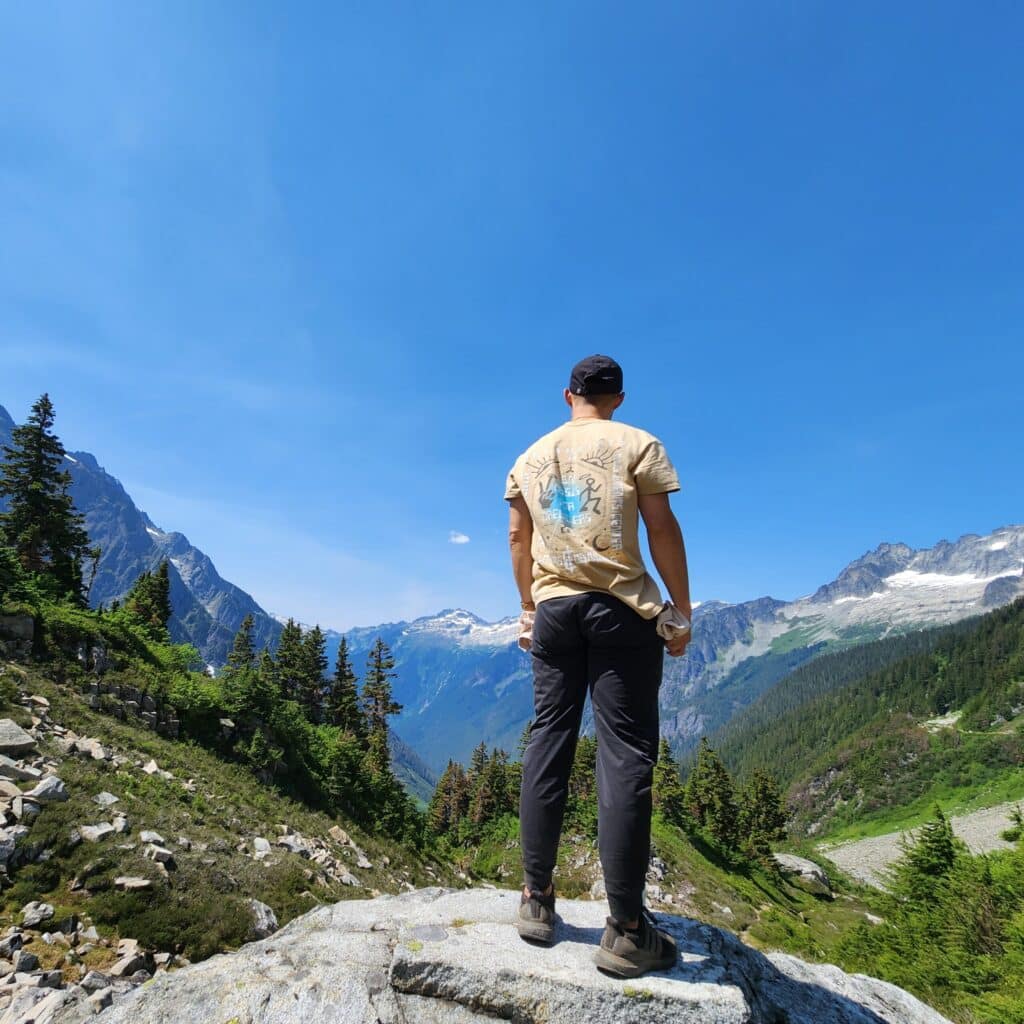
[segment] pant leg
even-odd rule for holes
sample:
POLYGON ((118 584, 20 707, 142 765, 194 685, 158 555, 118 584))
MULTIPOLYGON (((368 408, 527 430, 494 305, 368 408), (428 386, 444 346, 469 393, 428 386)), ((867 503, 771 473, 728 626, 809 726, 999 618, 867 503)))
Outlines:
POLYGON ((535 717, 524 756, 520 805, 521 845, 526 883, 531 889, 544 890, 550 882, 556 862, 568 787, 587 690, 586 649, 579 627, 578 606, 581 598, 576 596, 546 600, 537 607, 532 643, 535 717))
POLYGON ((588 672, 598 745, 597 774, 599 820, 599 847, 611 915, 620 922, 635 919, 640 913, 649 858, 653 772, 657 760, 659 737, 658 694, 662 676, 664 645, 656 633, 655 622, 642 617, 612 596, 594 593, 582 619, 589 648, 588 672))

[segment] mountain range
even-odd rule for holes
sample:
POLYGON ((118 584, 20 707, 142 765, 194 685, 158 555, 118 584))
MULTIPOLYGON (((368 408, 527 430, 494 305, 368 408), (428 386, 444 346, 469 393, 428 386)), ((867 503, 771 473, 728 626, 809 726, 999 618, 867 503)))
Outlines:
MULTIPOLYGON (((724 724, 799 666, 822 653, 921 628, 955 622, 1005 604, 1024 593, 1024 525, 964 536, 919 550, 897 543, 884 543, 849 564, 835 579, 793 602, 766 596, 736 604, 710 600, 695 607, 692 643, 684 659, 667 659, 661 695, 663 731, 684 756, 702 736, 724 724)), ((350 630, 346 635, 357 672, 378 635, 392 647, 396 662, 395 697, 405 709, 394 723, 397 736, 420 755, 419 776, 442 770, 450 756, 464 761, 480 741, 514 751, 533 710, 529 657, 516 647, 516 619, 490 623, 462 609, 451 609, 429 617, 350 630)), ((94 606, 122 597, 140 573, 170 559, 173 639, 194 644, 212 669, 224 663, 233 635, 246 614, 254 615, 258 645, 276 644, 282 624, 249 595, 220 576, 209 556, 192 545, 183 534, 158 528, 91 454, 72 450, 68 456, 72 495, 103 555, 89 599, 94 606)), ((0 444, 9 443, 14 423, 0 405, 0 444)), ((342 633, 328 629, 328 649, 332 664, 342 633)))

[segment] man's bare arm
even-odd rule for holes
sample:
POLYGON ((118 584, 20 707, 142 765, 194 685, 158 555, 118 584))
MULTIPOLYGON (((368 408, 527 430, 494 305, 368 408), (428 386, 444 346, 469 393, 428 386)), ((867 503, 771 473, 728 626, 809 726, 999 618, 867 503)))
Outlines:
MULTIPOLYGON (((668 590, 672 602, 687 618, 692 620, 692 612, 686 555, 682 532, 678 522, 671 508, 668 493, 638 496, 638 507, 647 529, 650 552, 658 572, 668 590)), ((670 643, 669 652, 673 654, 680 653, 686 648, 684 643, 678 653, 670 643)), ((690 634, 685 635, 687 642, 690 634)))
POLYGON ((525 499, 520 495, 509 501, 509 543, 515 580, 523 607, 530 609, 534 607, 532 601, 533 565, 532 548, 533 524, 525 499))

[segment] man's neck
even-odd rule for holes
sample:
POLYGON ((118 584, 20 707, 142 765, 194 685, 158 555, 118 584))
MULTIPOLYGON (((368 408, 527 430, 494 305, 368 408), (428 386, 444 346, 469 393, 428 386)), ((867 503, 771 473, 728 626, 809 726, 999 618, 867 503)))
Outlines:
POLYGON ((605 413, 593 406, 582 406, 578 407, 574 406, 571 412, 571 421, 590 420, 601 420, 606 421, 611 420, 614 413, 613 409, 605 413))

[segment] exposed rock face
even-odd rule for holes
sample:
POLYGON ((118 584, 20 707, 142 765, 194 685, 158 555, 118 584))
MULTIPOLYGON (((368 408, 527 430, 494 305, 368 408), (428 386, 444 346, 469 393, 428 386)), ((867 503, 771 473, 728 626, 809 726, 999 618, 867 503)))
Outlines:
MULTIPOLYGON (((810 965, 786 955, 757 953, 726 932, 680 918, 661 918, 679 942, 680 962, 676 969, 626 984, 597 973, 591 958, 603 924, 603 907, 590 903, 563 901, 556 946, 544 950, 520 942, 511 925, 518 894, 485 889, 453 893, 434 889, 368 901, 346 901, 308 913, 269 938, 156 979, 121 996, 102 1014, 105 1024, 160 1024, 172 1020, 244 1021, 248 1024, 442 1024, 483 1024, 496 1018, 565 1024, 669 1024, 926 1024, 947 1024, 946 1019, 896 987, 866 977, 846 975, 835 967, 810 965)), ((83 1001, 56 1011, 52 1024, 83 1024, 93 1018, 93 1007, 83 1001)))
POLYGON ((816 894, 826 896, 832 893, 831 884, 827 874, 819 865, 805 858, 789 854, 775 853, 773 858, 783 872, 794 875, 799 879, 804 888, 816 894))
POLYGON ((9 718, 0 719, 0 753, 9 756, 15 757, 33 750, 36 745, 35 739, 9 718))

